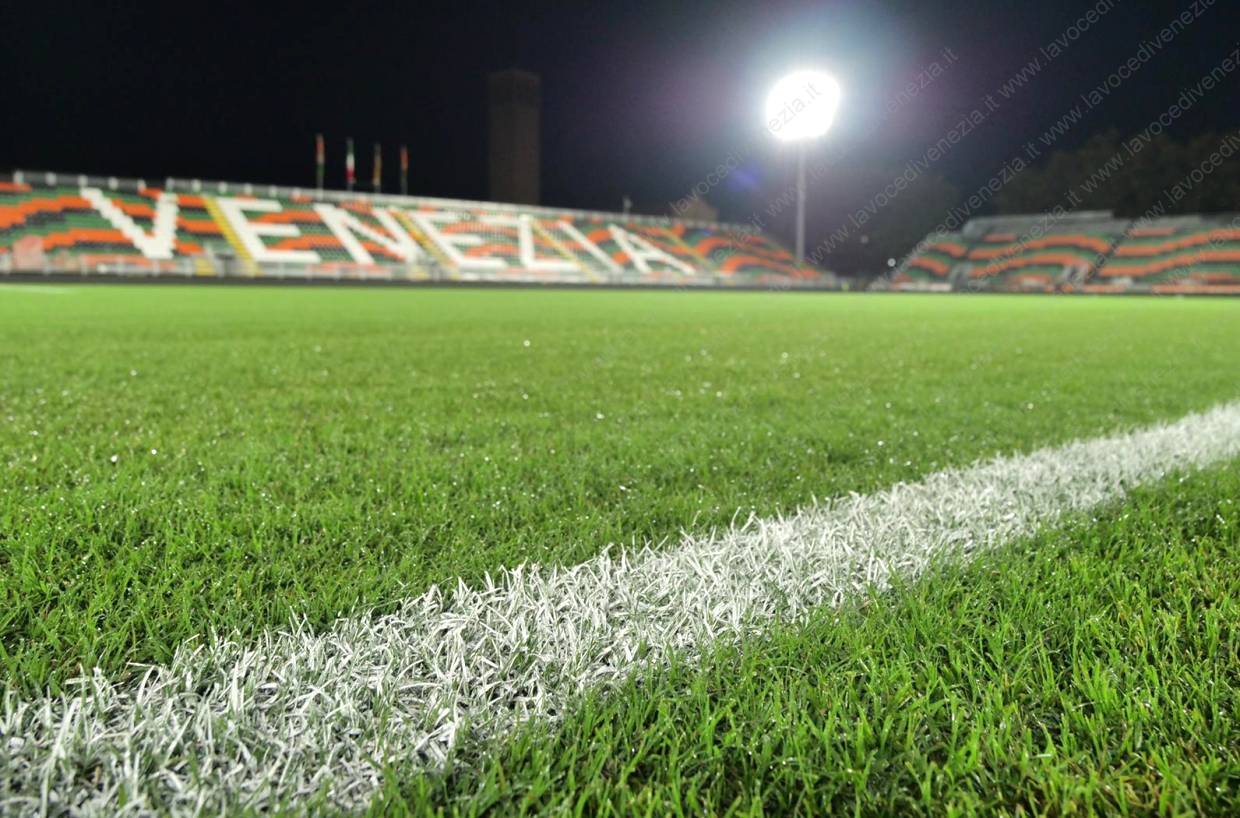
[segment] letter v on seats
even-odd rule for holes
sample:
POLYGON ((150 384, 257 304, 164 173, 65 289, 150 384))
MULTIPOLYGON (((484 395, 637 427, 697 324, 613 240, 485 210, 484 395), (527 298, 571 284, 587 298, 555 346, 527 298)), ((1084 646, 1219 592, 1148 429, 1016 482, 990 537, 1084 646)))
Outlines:
POLYGON ((80 195, 149 260, 171 260, 174 256, 177 220, 179 210, 175 194, 162 190, 155 201, 151 232, 141 230, 132 218, 98 188, 83 188, 80 195))

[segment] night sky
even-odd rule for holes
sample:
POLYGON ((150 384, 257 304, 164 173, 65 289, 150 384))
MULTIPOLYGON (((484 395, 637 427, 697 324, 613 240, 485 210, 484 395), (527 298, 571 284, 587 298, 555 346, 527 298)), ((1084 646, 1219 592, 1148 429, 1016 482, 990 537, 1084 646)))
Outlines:
MULTIPOLYGON (((387 189, 395 189, 396 145, 411 145, 413 193, 478 199, 486 196, 486 73, 509 65, 532 69, 543 77, 543 201, 555 205, 617 210, 625 192, 644 210, 662 211, 721 162, 738 165, 707 197, 737 219, 787 181, 788 156, 762 132, 761 109, 766 88, 789 68, 821 65, 840 77, 846 96, 830 140, 842 163, 900 163, 916 156, 1093 7, 1103 11, 1064 51, 935 167, 963 191, 981 182, 1171 20, 1193 4, 1118 0, 808 2, 398 3, 335 2, 67 3, 21 0, 0 8, 4 125, 0 129, 0 167, 162 178, 166 176, 308 185, 313 183, 313 135, 321 130, 329 140, 329 187, 343 185, 343 138, 353 136, 358 143, 359 181, 369 180, 371 142, 386 144, 387 189), (890 101, 948 48, 957 59, 925 89, 889 114, 890 101)), ((1068 148, 1109 127, 1135 133, 1234 49, 1240 39, 1240 3, 1205 0, 1204 13, 1056 144, 1068 148)), ((1240 125, 1240 73, 1177 121, 1171 133, 1185 137, 1240 125)))

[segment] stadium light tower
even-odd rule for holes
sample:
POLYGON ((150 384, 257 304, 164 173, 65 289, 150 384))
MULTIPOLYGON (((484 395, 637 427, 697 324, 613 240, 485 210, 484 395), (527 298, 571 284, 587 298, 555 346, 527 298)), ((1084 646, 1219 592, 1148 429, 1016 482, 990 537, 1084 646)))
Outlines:
POLYGON ((825 135, 833 123, 841 94, 839 83, 830 75, 822 71, 804 70, 791 73, 777 82, 768 94, 765 111, 767 128, 773 136, 782 141, 795 142, 797 146, 797 198, 796 259, 799 265, 805 260, 806 149, 809 142, 825 135))

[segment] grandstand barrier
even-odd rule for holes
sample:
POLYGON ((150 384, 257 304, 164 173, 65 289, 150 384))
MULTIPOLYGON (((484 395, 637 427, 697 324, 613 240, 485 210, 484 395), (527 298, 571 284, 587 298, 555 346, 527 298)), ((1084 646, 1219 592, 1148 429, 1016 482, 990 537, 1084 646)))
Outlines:
POLYGON ((0 274, 36 273, 62 275, 182 278, 243 278, 463 282, 640 285, 691 287, 832 288, 840 283, 832 274, 797 262, 786 249, 759 231, 743 226, 662 218, 449 200, 174 180, 157 187, 135 180, 18 172, 0 183, 0 274))
POLYGON ((1117 219, 1109 211, 1090 212, 972 219, 959 233, 930 235, 880 287, 902 291, 1090 293, 1240 295, 1240 215, 1173 217, 1132 221, 1117 219))

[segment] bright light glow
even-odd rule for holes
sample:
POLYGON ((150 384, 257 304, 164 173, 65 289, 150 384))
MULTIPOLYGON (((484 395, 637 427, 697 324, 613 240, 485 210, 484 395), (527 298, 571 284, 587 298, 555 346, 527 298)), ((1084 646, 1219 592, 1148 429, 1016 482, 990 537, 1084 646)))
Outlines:
POLYGON ((765 111, 767 129, 777 138, 786 141, 806 140, 823 136, 832 125, 841 95, 840 85, 831 75, 817 71, 797 71, 781 79, 772 89, 767 99, 765 111))

